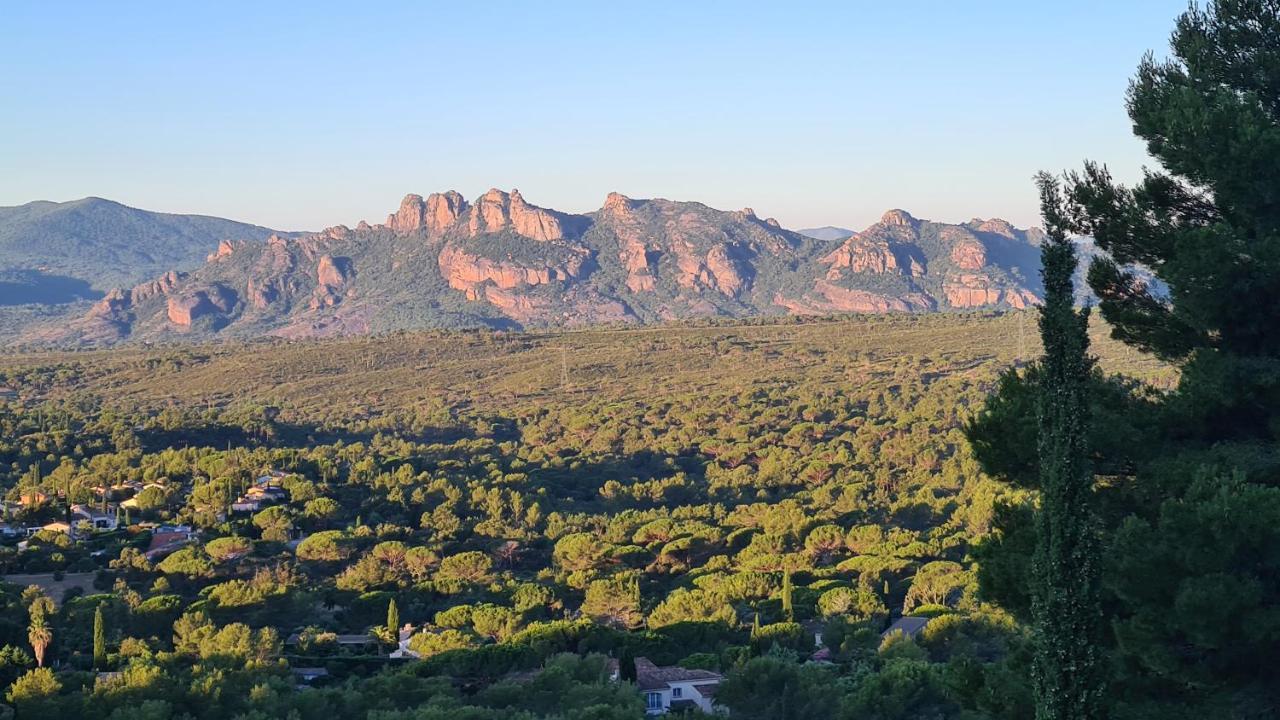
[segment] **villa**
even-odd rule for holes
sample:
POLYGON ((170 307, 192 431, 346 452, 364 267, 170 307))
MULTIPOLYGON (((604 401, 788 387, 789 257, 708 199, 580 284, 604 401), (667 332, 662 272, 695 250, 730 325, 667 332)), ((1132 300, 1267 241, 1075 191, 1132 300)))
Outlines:
POLYGON ((688 710, 696 710, 706 713, 724 713, 726 709, 715 706, 714 695, 724 678, 721 674, 708 670, 683 668, 674 666, 658 667, 646 658, 638 656, 635 660, 636 683, 645 698, 646 715, 657 715, 688 710))
POLYGON ((86 523, 95 531, 108 531, 115 530, 118 525, 117 516, 111 512, 104 512, 83 504, 73 504, 70 509, 78 524, 86 523))

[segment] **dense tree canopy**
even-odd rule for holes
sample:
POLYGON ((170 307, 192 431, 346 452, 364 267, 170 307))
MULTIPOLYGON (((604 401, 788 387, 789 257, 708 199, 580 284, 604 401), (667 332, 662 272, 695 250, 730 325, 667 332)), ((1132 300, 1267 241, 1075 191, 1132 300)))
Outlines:
MULTIPOLYGON (((1280 338, 1274 331, 1280 299, 1280 6, 1252 0, 1221 0, 1191 9, 1179 18, 1168 61, 1145 60, 1131 86, 1128 105, 1135 129, 1161 167, 1131 189, 1116 184, 1098 164, 1066 177, 1068 228, 1092 236, 1106 255, 1094 261, 1087 278, 1115 338, 1178 365, 1177 387, 1160 395, 1140 392, 1126 381, 1094 375, 1090 406, 1106 408, 1095 415, 1097 485, 1104 538, 1106 605, 1114 631, 1110 639, 1117 683, 1112 702, 1117 717, 1265 717, 1280 708, 1280 676, 1270 658, 1280 642, 1280 555, 1276 541, 1280 518, 1280 468, 1276 444, 1280 426, 1280 338)), ((993 474, 1036 488, 1033 459, 1000 432, 1030 420, 1035 387, 1046 382, 1043 369, 1033 368, 1003 379, 997 395, 969 432, 979 459, 993 474)), ((1031 526, 1017 508, 1008 508, 997 522, 1004 530, 981 550, 984 589, 1012 610, 1027 607, 1017 587, 1031 526)))

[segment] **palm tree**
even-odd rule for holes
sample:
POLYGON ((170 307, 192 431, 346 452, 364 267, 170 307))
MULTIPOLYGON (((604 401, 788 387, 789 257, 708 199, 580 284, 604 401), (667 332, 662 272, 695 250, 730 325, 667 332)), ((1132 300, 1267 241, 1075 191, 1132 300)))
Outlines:
POLYGON ((48 605, 50 601, 46 598, 37 598, 29 607, 30 621, 28 632, 28 638, 34 653, 38 667, 43 667, 45 653, 53 638, 53 632, 47 620, 48 605))

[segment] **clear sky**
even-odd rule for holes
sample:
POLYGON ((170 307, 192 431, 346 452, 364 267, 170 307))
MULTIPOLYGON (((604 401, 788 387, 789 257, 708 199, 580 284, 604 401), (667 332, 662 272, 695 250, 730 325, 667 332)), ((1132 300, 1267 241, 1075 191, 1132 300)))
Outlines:
POLYGON ((728 210, 749 206, 791 228, 829 224, 861 228, 892 206, 938 221, 1001 216, 1023 225, 1037 221, 1032 173, 1074 167, 1087 157, 1107 162, 1121 178, 1135 177, 1146 160, 1123 109, 1124 87, 1146 49, 1162 54, 1183 0, 899 0, 827 2, 505 2, 63 2, 7 0, 0 26, 0 64, 4 79, 0 121, 0 205, 98 195, 152 210, 214 214, 291 230, 384 219, 404 194, 456 189, 471 199, 491 186, 517 188, 533 203, 569 211, 596 210, 607 193, 699 200, 728 210))

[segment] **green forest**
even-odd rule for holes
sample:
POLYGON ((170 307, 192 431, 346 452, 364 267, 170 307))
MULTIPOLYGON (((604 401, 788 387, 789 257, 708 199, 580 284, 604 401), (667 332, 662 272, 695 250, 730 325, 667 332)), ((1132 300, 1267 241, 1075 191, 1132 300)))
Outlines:
MULTIPOLYGON (((297 717, 640 717, 642 696, 604 679, 605 660, 645 657, 659 664, 712 669, 726 676, 717 700, 739 716, 803 717, 844 708, 855 717, 1025 717, 1030 697, 1017 680, 1027 660, 1027 635, 1014 616, 979 597, 973 545, 991 532, 997 507, 1025 495, 982 474, 962 433, 1003 370, 1039 352, 1034 312, 993 315, 886 317, 527 334, 436 332, 350 340, 28 354, 0 359, 3 478, 11 525, 35 528, 63 520, 70 504, 107 512, 120 526, 72 538, 53 528, 7 542, 0 559, 8 582, 0 640, 9 701, 23 716, 297 717), (156 534, 178 524, 197 534, 172 552, 147 555, 156 534), (919 637, 881 637, 891 620, 905 615, 933 618, 919 637), (281 496, 255 509, 231 509, 262 476, 281 496), (37 615, 50 636, 39 671, 30 637, 37 615), (299 690, 291 668, 325 668, 326 676, 299 690), (390 659, 405 624, 416 660, 390 659), (829 659, 813 663, 817 631, 829 659)), ((1171 388, 1176 372, 1109 340, 1100 325, 1093 335, 1110 368, 1171 388)))

